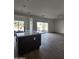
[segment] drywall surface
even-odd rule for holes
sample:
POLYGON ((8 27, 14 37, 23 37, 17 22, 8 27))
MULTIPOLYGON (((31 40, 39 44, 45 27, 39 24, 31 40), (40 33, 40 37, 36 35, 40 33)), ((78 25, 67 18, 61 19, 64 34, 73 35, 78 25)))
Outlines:
POLYGON ((58 19, 59 20, 55 20, 54 24, 55 23, 54 25, 55 27, 54 26, 55 30, 54 28, 55 32, 62 33, 64 33, 64 20, 58 19))
POLYGON ((28 30, 30 27, 29 22, 29 18, 25 17, 26 16, 14 15, 14 20, 24 21, 24 30, 28 30))
MULTIPOLYGON (((48 23, 48 32, 54 32, 54 25, 53 20, 45 18, 39 17, 33 17, 33 30, 37 30, 37 22, 44 22, 48 23)), ((30 29, 30 18, 29 18, 26 16, 14 15, 14 20, 20 20, 24 21, 24 25, 25 29, 26 30, 30 29)))
POLYGON ((54 25, 53 20, 42 18, 36 17, 32 18, 34 19, 33 22, 33 29, 36 30, 37 30, 37 22, 44 22, 48 23, 48 32, 51 33, 49 32, 54 32, 54 25))

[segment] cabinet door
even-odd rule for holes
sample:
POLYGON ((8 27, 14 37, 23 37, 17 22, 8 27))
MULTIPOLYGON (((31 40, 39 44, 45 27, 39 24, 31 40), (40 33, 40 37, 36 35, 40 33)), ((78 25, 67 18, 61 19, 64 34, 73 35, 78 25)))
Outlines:
POLYGON ((34 38, 27 36, 29 37, 22 37, 18 38, 18 52, 22 54, 23 53, 29 52, 33 47, 34 44, 33 39, 34 38))
POLYGON ((41 44, 41 34, 37 34, 39 35, 36 35, 35 40, 35 44, 36 48, 40 48, 39 47, 41 44))
POLYGON ((37 34, 39 35, 34 35, 23 37, 18 37, 18 50, 19 54, 23 54, 33 50, 37 48, 41 45, 41 35, 37 34))

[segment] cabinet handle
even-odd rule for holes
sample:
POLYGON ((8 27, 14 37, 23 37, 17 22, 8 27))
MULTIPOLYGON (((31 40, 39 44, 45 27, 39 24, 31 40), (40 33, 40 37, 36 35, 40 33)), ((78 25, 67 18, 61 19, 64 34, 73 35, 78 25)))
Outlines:
POLYGON ((36 40, 36 37, 34 37, 34 40, 36 40))

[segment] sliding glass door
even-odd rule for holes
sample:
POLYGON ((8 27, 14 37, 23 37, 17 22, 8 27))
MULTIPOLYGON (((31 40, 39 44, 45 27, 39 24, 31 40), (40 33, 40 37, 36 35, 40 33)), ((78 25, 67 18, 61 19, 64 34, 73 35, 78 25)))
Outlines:
POLYGON ((37 31, 46 32, 48 32, 48 23, 44 22, 37 22, 37 31))

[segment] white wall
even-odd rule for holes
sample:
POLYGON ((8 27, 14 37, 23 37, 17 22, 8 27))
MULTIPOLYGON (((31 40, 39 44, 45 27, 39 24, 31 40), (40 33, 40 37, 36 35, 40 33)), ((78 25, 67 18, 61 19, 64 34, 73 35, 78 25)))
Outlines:
POLYGON ((33 29, 36 30, 37 30, 37 22, 44 22, 48 23, 48 32, 53 32, 54 30, 54 25, 53 20, 42 18, 34 18, 33 25, 33 29))
POLYGON ((24 16, 18 15, 14 15, 14 20, 17 20, 24 21, 24 29, 27 30, 28 30, 30 26, 29 23, 29 18, 28 18, 24 16))
MULTIPOLYGON (((33 17, 33 30, 37 30, 37 22, 47 22, 48 24, 48 32, 54 32, 54 24, 52 19, 48 19, 40 17, 33 17)), ((24 16, 16 15, 14 15, 14 19, 17 20, 23 20, 25 24, 25 30, 31 29, 30 28, 30 23, 29 25, 30 21, 29 18, 24 16)))
POLYGON ((55 28, 54 26, 55 30, 54 28, 55 32, 61 33, 64 33, 64 20, 62 19, 57 19, 59 20, 55 20, 55 28))

